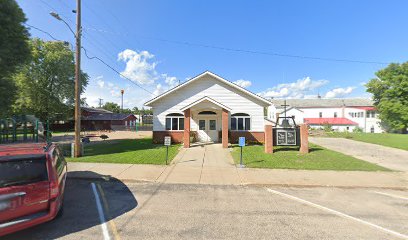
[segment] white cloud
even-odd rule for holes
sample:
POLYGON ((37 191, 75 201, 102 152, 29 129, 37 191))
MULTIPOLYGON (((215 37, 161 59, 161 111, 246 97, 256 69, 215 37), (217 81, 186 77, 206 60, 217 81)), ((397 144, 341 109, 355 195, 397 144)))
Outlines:
POLYGON ((160 94, 164 91, 162 85, 161 84, 157 84, 156 87, 157 88, 153 91, 153 95, 155 96, 158 96, 160 94))
POLYGON ((313 80, 309 77, 305 77, 305 78, 297 80, 296 82, 280 84, 274 87, 268 89, 262 92, 258 93, 261 96, 268 98, 303 98, 311 96, 309 95, 305 95, 306 92, 314 90, 319 88, 329 83, 329 81, 325 80, 313 80))
POLYGON ((122 61, 126 63, 125 70, 120 73, 130 79, 140 84, 149 84, 153 83, 159 77, 155 69, 158 62, 151 61, 155 56, 147 51, 141 51, 139 52, 127 49, 118 54, 118 61, 122 61))
POLYGON ((333 98, 342 97, 347 95, 351 93, 355 88, 356 87, 349 87, 345 88, 336 88, 331 90, 326 93, 324 97, 327 98, 333 98))
POLYGON ((172 88, 178 85, 179 82, 177 78, 175 77, 168 76, 167 74, 162 74, 161 76, 164 78, 165 82, 168 86, 170 88, 172 88))
POLYGON ((104 88, 105 82, 102 80, 97 80, 97 84, 98 84, 100 88, 104 88))
POLYGON ((251 86, 252 84, 252 82, 247 80, 241 79, 234 82, 234 83, 238 85, 239 86, 244 87, 242 88, 247 88, 251 86))

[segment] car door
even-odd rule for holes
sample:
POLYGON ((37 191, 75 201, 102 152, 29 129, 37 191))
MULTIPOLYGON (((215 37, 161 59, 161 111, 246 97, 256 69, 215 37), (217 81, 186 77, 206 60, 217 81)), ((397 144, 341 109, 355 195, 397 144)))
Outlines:
POLYGON ((4 222, 23 216, 47 210, 48 208, 49 190, 48 173, 46 157, 45 155, 23 155, 21 156, 6 157, 9 159, 0 158, 0 222, 4 222))

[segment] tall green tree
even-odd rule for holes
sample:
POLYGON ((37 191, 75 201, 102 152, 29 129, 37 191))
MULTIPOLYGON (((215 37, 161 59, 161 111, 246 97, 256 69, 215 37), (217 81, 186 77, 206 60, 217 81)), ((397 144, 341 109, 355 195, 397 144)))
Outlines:
POLYGON ((11 109, 11 106, 15 99, 17 89, 14 82, 11 78, 11 76, 16 70, 16 68, 29 59, 30 53, 28 45, 29 34, 27 30, 23 25, 26 20, 25 16, 22 10, 18 5, 15 0, 1 0, 0 3, 0 116, 6 116, 11 109))
POLYGON ((380 113, 379 117, 385 124, 396 130, 399 130, 405 133, 408 126, 408 62, 400 64, 393 63, 376 73, 377 78, 371 79, 366 85, 368 92, 373 94, 374 103, 380 113))
MULTIPOLYGON (((63 120, 71 117, 75 96, 74 92, 75 78, 75 71, 74 54, 64 42, 58 41, 45 41, 38 39, 31 39, 30 44, 32 58, 30 62, 25 65, 13 76, 18 88, 18 97, 13 107, 16 114, 33 114, 43 120, 63 120)), ((82 72, 81 77, 82 93, 87 85, 89 78, 87 74, 82 72)))
POLYGON ((113 102, 107 102, 101 107, 104 109, 110 111, 114 113, 120 113, 121 109, 119 105, 113 102))
POLYGON ((132 110, 133 114, 139 114, 140 111, 139 111, 138 107, 135 106, 132 110))

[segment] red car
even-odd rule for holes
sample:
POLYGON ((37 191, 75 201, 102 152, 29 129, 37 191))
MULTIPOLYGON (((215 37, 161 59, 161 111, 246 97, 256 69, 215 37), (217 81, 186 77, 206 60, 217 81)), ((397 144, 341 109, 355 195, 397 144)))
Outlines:
POLYGON ((62 206, 67 173, 67 164, 61 151, 55 144, 34 143, 29 144, 20 144, 0 145, 0 236, 24 229, 53 219, 62 213, 62 206))

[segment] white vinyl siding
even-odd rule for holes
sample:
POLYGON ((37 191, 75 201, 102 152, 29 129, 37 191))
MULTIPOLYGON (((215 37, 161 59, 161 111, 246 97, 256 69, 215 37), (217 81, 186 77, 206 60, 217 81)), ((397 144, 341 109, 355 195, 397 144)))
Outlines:
MULTIPOLYGON (((264 107, 266 104, 247 94, 241 92, 232 87, 225 84, 209 76, 204 76, 203 79, 193 82, 178 90, 158 100, 152 104, 154 118, 153 119, 153 131, 165 131, 165 119, 167 114, 172 113, 179 113, 183 114, 180 109, 206 96, 207 96, 224 105, 231 109, 229 115, 243 112, 249 114, 251 119, 251 131, 264 131, 264 107)), ((219 124, 221 127, 221 114, 219 114, 219 124)), ((199 123, 191 123, 195 125, 199 123)), ((197 116, 193 116, 194 119, 197 116)))

